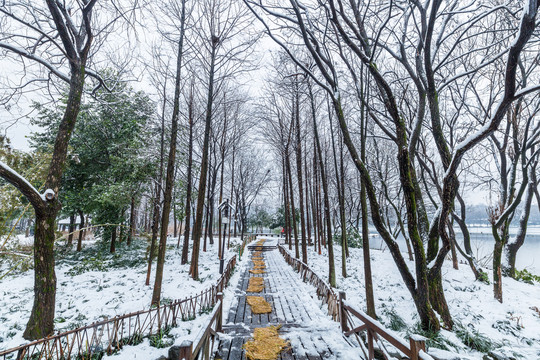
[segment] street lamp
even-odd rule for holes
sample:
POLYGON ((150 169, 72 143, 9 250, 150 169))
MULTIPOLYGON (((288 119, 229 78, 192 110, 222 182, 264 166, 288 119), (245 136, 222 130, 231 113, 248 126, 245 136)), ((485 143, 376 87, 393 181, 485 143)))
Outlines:
POLYGON ((223 235, 221 238, 221 242, 219 245, 219 257, 220 261, 219 272, 221 274, 223 273, 224 261, 224 257, 223 259, 226 232, 226 228, 228 223, 229 223, 229 209, 232 209, 232 207, 229 203, 228 199, 225 199, 218 207, 219 211, 220 211, 222 216, 223 230, 223 235))

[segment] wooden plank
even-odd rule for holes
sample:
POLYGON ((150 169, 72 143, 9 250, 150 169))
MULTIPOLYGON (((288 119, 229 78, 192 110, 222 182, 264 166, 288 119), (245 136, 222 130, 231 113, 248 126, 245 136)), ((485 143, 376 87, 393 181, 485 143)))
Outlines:
POLYGON ((232 341, 228 359, 226 360, 238 360, 242 359, 244 351, 242 347, 244 343, 244 337, 234 337, 232 341))
POLYGON ((253 315, 251 309, 251 308, 247 302, 246 296, 244 296, 245 309, 244 310, 243 315, 241 322, 242 322, 247 325, 251 325, 253 320, 252 319, 253 315))
POLYGON ((328 356, 330 355, 328 351, 328 346, 321 337, 319 332, 315 333, 309 334, 309 338, 310 344, 316 351, 319 357, 323 359, 328 356))
MULTIPOLYGON (((290 312, 294 322, 298 323, 302 323, 306 322, 307 315, 302 314, 302 312, 296 303, 293 299, 295 297, 287 296, 283 296, 285 301, 283 305, 286 306, 287 310, 284 310, 290 312)), ((295 287, 290 287, 291 291, 291 293, 293 288, 295 287)), ((304 308, 301 309, 304 310, 304 308)))
POLYGON ((273 295, 265 295, 265 298, 267 302, 269 302, 272 308, 272 311, 268 316, 267 322, 272 324, 279 323, 277 311, 273 295))
POLYGON ((242 295, 238 295, 239 297, 238 306, 236 311, 234 323, 238 324, 243 322, 245 310, 246 310, 246 297, 243 293, 242 295))
POLYGON ((333 354, 332 353, 329 346, 320 334, 321 333, 315 333, 314 335, 313 333, 311 338, 314 345, 318 352, 321 356, 324 359, 329 357, 333 354))
POLYGON ((292 352, 292 348, 290 348, 286 351, 282 351, 280 355, 280 359, 283 360, 294 360, 294 357, 292 352))
POLYGON ((236 296, 235 297, 231 304, 228 315, 227 314, 227 319, 226 323, 234 323, 235 321, 236 314, 238 310, 239 302, 240 297, 236 296))
POLYGON ((281 296, 277 295, 278 296, 273 295, 274 308, 276 309, 277 321, 281 323, 289 323, 289 322, 285 313, 283 307, 281 296))
MULTIPOLYGON (((218 348, 218 353, 220 357, 222 360, 226 360, 229 359, 230 350, 231 346, 231 340, 227 339, 224 339, 220 341, 218 348)), ((220 358, 215 358, 218 359, 220 358)))
POLYGON ((241 285, 240 290, 245 292, 247 289, 249 283, 249 279, 250 275, 249 271, 246 270, 242 276, 240 282, 241 280, 241 285))
MULTIPOLYGON (((295 318, 288 302, 285 294, 280 294, 276 296, 274 296, 274 301, 276 304, 276 308, 278 305, 281 309, 282 318, 280 320, 284 321, 286 323, 295 323, 297 322, 295 318)), ((279 279, 278 278, 277 274, 275 278, 275 279, 279 279)), ((280 279, 282 277, 280 276, 279 276, 280 279)))

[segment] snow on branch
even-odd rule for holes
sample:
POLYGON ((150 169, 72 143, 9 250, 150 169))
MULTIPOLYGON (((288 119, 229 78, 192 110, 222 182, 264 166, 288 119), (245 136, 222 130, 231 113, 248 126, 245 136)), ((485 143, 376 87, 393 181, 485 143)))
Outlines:
POLYGON ((21 48, 2 42, 0 42, 0 48, 3 48, 23 57, 27 58, 36 62, 44 66, 52 73, 64 81, 69 83, 69 76, 65 74, 59 70, 48 61, 37 55, 29 52, 21 48))
POLYGON ((37 209, 41 209, 44 205, 44 199, 35 187, 29 182, 21 175, 5 163, 0 160, 0 176, 10 183, 22 192, 32 205, 37 209))

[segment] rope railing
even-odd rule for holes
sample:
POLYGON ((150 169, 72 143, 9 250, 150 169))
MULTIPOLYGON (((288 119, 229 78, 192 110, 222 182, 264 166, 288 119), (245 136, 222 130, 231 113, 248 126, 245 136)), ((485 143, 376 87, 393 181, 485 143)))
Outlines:
POLYGON ((397 334, 386 328, 379 322, 362 311, 357 310, 347 304, 345 292, 341 291, 337 295, 329 284, 323 280, 306 264, 293 256, 280 244, 278 248, 288 264, 292 266, 300 275, 304 282, 311 284, 316 288, 318 298, 327 304, 328 314, 335 321, 339 321, 344 335, 350 338, 353 334, 366 359, 371 360, 375 359, 375 354, 387 360, 395 358, 396 350, 410 360, 434 360, 425 350, 425 337, 411 335, 408 343, 397 334))
POLYGON ((104 353, 111 354, 119 350, 126 345, 135 345, 142 342, 143 338, 153 335, 177 325, 178 321, 185 321, 194 319, 199 313, 211 309, 218 301, 219 295, 228 284, 236 263, 236 254, 228 262, 224 271, 216 283, 199 294, 146 310, 139 311, 118 316, 82 327, 34 341, 8 350, 0 351, 0 359, 4 360, 15 359, 48 359, 92 359, 104 353))

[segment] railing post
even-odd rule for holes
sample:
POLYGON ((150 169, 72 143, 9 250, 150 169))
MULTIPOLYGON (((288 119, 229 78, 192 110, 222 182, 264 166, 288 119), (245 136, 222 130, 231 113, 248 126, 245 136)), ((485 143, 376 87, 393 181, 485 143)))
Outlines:
POLYGON ((368 328, 367 332, 368 344, 368 360, 374 360, 374 337, 373 332, 372 330, 368 328))
POLYGON ((349 330, 347 323, 347 316, 346 311, 343 305, 343 301, 346 300, 346 294, 344 291, 340 291, 339 294, 339 313, 340 321, 342 332, 345 332, 349 330))
POLYGON ((181 346, 174 346, 169 349, 169 359, 174 360, 191 360, 192 358, 193 346, 193 342, 188 340, 184 340, 180 345, 181 346))
POLYGON ((420 350, 421 350, 425 351, 425 340, 423 337, 415 336, 414 335, 409 338, 410 342, 411 352, 411 360, 419 360, 419 354, 420 350))
POLYGON ((220 332, 222 331, 222 327, 223 307, 223 293, 221 292, 220 291, 217 295, 218 304, 219 308, 216 321, 216 332, 220 332))

